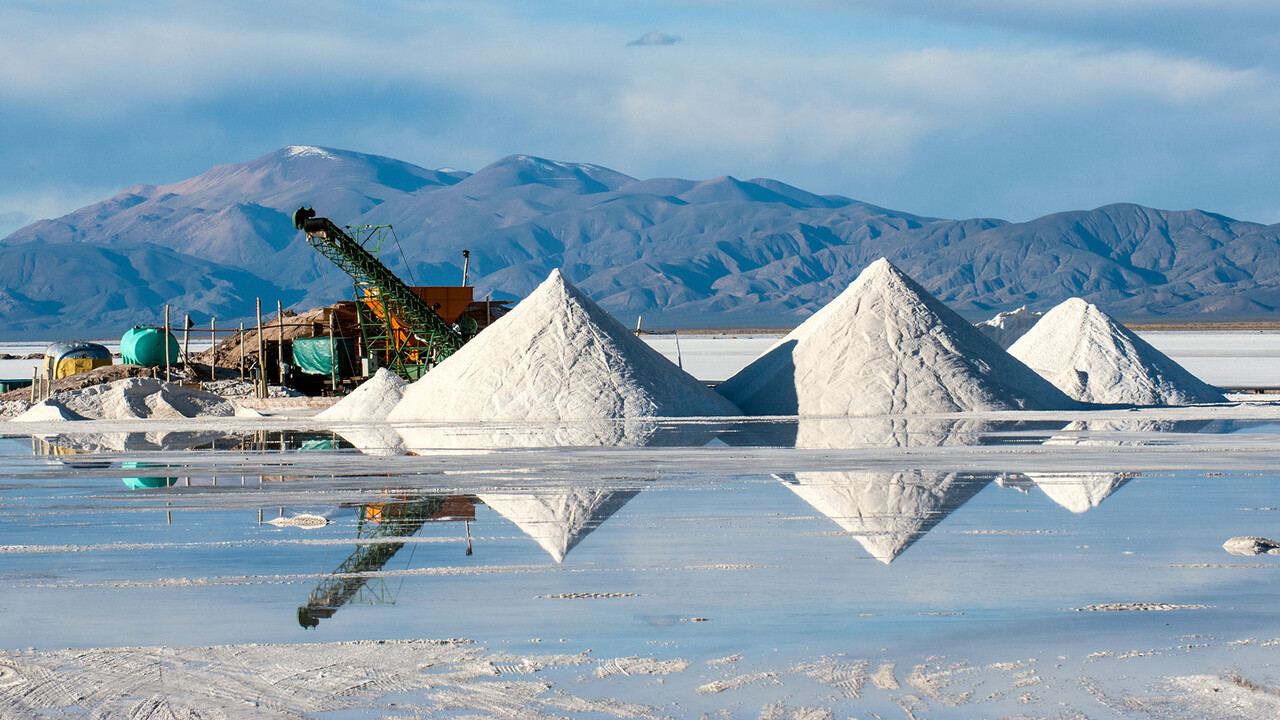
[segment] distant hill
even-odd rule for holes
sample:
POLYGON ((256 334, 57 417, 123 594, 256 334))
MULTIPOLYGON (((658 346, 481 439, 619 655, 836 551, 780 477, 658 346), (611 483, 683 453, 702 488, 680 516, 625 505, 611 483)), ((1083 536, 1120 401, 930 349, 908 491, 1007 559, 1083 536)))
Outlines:
POLYGON ((0 240, 0 335, 11 336, 115 335, 133 324, 159 322, 165 302, 203 322, 211 315, 230 321, 252 315, 254 296, 300 308, 352 297, 347 277, 308 246, 289 218, 304 203, 340 224, 394 224, 402 249, 383 247, 384 262, 414 284, 457 284, 461 277, 461 251, 471 250, 471 277, 479 297, 521 298, 557 267, 594 299, 628 323, 642 312, 651 326, 792 327, 836 295, 871 261, 885 256, 958 311, 973 320, 1025 304, 1042 311, 1075 294, 1126 320, 1243 320, 1268 318, 1280 304, 1280 225, 1263 226, 1197 210, 1167 211, 1126 204, 1055 214, 1021 224, 992 219, 947 220, 917 216, 837 196, 818 195, 769 179, 636 179, 597 165, 556 162, 523 155, 507 157, 475 173, 426 169, 385 157, 331 149, 291 146, 248 162, 219 166, 200 176, 166 186, 138 186, 57 219, 36 222, 0 240))

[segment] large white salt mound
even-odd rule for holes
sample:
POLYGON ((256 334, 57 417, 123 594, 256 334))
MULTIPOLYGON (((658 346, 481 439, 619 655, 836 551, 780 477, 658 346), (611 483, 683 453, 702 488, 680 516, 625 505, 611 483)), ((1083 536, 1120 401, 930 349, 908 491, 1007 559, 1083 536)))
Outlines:
POLYGON ((480 500, 500 515, 515 524, 549 553, 557 563, 562 562, 566 554, 637 494, 637 490, 611 490, 577 489, 558 493, 528 494, 495 493, 478 495, 480 500))
POLYGON ((388 415, 389 421, 529 420, 585 420, 610 418, 739 415, 740 411, 644 343, 573 286, 556 270, 526 299, 407 389, 402 400, 388 415))
POLYGON ((89 387, 78 391, 59 393, 56 398, 73 412, 88 419, 109 420, 157 418, 231 417, 236 415, 238 405, 231 401, 203 390, 192 389, 150 378, 127 378, 107 384, 89 387))
POLYGON ((830 518, 851 535, 876 559, 887 565, 945 518, 984 488, 997 475, 909 471, 905 472, 802 472, 776 477, 817 511, 830 518))
POLYGON ((55 398, 49 398, 33 405, 25 411, 11 418, 10 422, 56 422, 85 420, 86 418, 69 409, 55 398))
POLYGON ((1003 348, 1008 348, 1035 325, 1044 313, 1032 311, 1025 306, 1021 306, 1015 310, 999 313, 994 317, 976 324, 976 328, 1003 348))
POLYGON ((1080 401, 1105 404, 1150 405, 1178 405, 1225 402, 1225 398, 1219 391, 1203 382, 1095 306, 1079 298, 1071 298, 1052 309, 1029 331, 1009 348, 1009 352, 1070 396, 1080 401))
POLYGON ((936 413, 1020 409, 1068 409, 1077 405, 882 258, 866 268, 842 294, 782 339, 779 343, 716 389, 751 415, 822 415, 829 416, 936 413))
POLYGON ((384 368, 379 368, 373 376, 363 383, 355 390, 332 406, 316 415, 314 419, 329 421, 375 421, 384 420, 388 414, 402 398, 408 383, 397 375, 384 368))

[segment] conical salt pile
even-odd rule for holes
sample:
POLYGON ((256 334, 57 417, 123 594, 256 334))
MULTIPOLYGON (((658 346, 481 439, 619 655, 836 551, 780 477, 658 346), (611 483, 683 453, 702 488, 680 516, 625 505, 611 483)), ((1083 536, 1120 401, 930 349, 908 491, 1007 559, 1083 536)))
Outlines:
POLYGON ((887 261, 882 258, 866 268, 842 294, 717 389, 725 396, 752 415, 828 415, 926 414, 951 412, 1018 409, 1067 409, 1076 404, 1008 354, 887 261))
POLYGON ((644 343, 563 278, 557 269, 524 301, 407 389, 402 400, 387 417, 391 421, 524 420, 585 420, 632 417, 720 416, 741 414, 733 406, 644 343))
POLYGON ((384 420, 388 414, 401 400, 408 383, 397 375, 383 368, 379 368, 373 376, 363 383, 354 391, 329 408, 316 415, 316 420, 333 421, 375 421, 384 420))
POLYGON ((976 328, 1003 348, 1008 348, 1035 325, 1045 313, 1031 311, 1026 306, 1022 306, 1013 311, 1001 312, 992 318, 976 324, 976 328))
POLYGON ((1010 348, 1009 352, 1070 396, 1080 401, 1104 404, 1167 405, 1225 402, 1224 396, 1217 390, 1203 382, 1092 304, 1078 298, 1071 298, 1052 309, 1029 331, 1010 348))
POLYGON ((478 496, 483 503, 516 525, 548 552, 558 564, 563 561, 568 552, 636 495, 637 490, 594 490, 583 489, 551 494, 482 494, 478 496))
POLYGON ((830 518, 851 535, 876 559, 888 564, 993 480, 996 475, 909 471, 905 472, 803 472, 777 477, 790 489, 816 510, 830 518))

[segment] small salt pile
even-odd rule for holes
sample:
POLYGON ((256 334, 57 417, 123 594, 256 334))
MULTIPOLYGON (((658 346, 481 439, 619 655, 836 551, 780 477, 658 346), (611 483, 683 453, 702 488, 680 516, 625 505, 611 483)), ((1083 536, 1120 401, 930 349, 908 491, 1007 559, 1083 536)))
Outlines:
POLYGON ((1024 305, 1012 311, 1001 312, 992 318, 976 324, 976 328, 1003 348, 1007 349, 1023 335, 1030 330, 1043 315, 1043 313, 1031 311, 1024 305))
POLYGON ((776 477, 813 508, 831 519, 852 536, 877 560, 887 565, 945 518, 975 495, 995 478, 994 474, 973 474, 909 471, 902 472, 801 472, 776 477))
POLYGON ((380 367, 373 376, 363 383, 354 391, 329 408, 316 415, 315 419, 329 421, 377 421, 384 420, 392 409, 399 403, 403 396, 408 383, 394 373, 380 367))
POLYGON ((1071 298, 1052 309, 1029 331, 1009 348, 1009 352, 1070 396, 1083 402, 1150 406, 1225 402, 1224 396, 1217 390, 1203 382, 1095 306, 1079 298, 1071 298))
POLYGON ((529 296, 508 313, 406 389, 403 399, 388 415, 388 421, 533 420, 583 420, 638 417, 717 416, 741 414, 735 407, 644 343, 563 278, 557 269, 529 296))
POLYGON ((637 490, 611 490, 577 489, 563 492, 537 495, 500 493, 478 495, 483 503, 517 526, 546 550, 557 563, 561 563, 568 552, 636 495, 637 490))
POLYGON ((103 420, 125 420, 129 419, 223 417, 258 415, 237 406, 234 402, 205 391, 187 388, 151 378, 135 377, 73 391, 63 391, 35 406, 14 421, 103 420))
POLYGON ((863 271, 843 293, 781 340, 776 345, 717 389, 750 415, 829 415, 927 414, 968 411, 1075 408, 1075 403, 1011 356, 882 257, 863 271))
POLYGON ((33 405, 27 410, 11 418, 10 422, 56 422, 85 420, 86 418, 72 411, 55 398, 49 398, 33 405))

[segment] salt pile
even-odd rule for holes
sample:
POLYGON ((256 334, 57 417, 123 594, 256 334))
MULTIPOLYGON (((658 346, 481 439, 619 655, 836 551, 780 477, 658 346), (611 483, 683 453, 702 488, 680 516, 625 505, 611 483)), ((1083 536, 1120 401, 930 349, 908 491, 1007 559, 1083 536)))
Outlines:
POLYGON ((54 398, 49 398, 33 405, 25 411, 11 418, 10 422, 53 422, 86 420, 87 419, 71 410, 58 400, 54 398))
POLYGON ((430 372, 408 387, 401 402, 388 414, 389 421, 528 420, 584 420, 628 417, 719 416, 741 414, 733 406, 652 349, 564 279, 557 269, 526 299, 430 372))
POLYGON ((995 317, 976 324, 976 328, 1003 348, 1008 348, 1035 325, 1044 313, 1031 311, 1024 305, 1015 310, 998 313, 995 317))
POLYGON ((379 368, 375 374, 351 393, 332 406, 315 416, 316 420, 335 421, 375 421, 384 420, 393 408, 399 403, 403 396, 408 383, 397 375, 384 368, 379 368))
POLYGON ((926 414, 966 411, 1074 408, 1075 404, 883 258, 868 266, 842 294, 798 327, 768 351, 717 389, 749 414, 757 415, 828 415, 926 414))
POLYGON ((993 474, 974 474, 910 471, 906 472, 802 472, 777 477, 790 489, 816 510, 830 518, 851 535, 877 560, 887 565, 945 518, 975 495, 997 476, 993 474))
POLYGON ((578 489, 560 493, 532 495, 495 493, 478 495, 483 503, 517 526, 549 553, 557 563, 561 563, 568 552, 636 495, 638 490, 608 490, 578 489))
POLYGON ((186 388, 151 378, 134 377, 67 393, 60 393, 57 397, 68 409, 88 419, 105 420, 164 418, 229 417, 237 415, 240 409, 234 402, 205 391, 186 388))
POLYGON ((1079 298, 1071 298, 1052 309, 1029 331, 1009 348, 1009 352, 1070 396, 1080 401, 1103 404, 1152 405, 1178 405, 1225 402, 1223 394, 1195 377, 1095 306, 1079 298))

